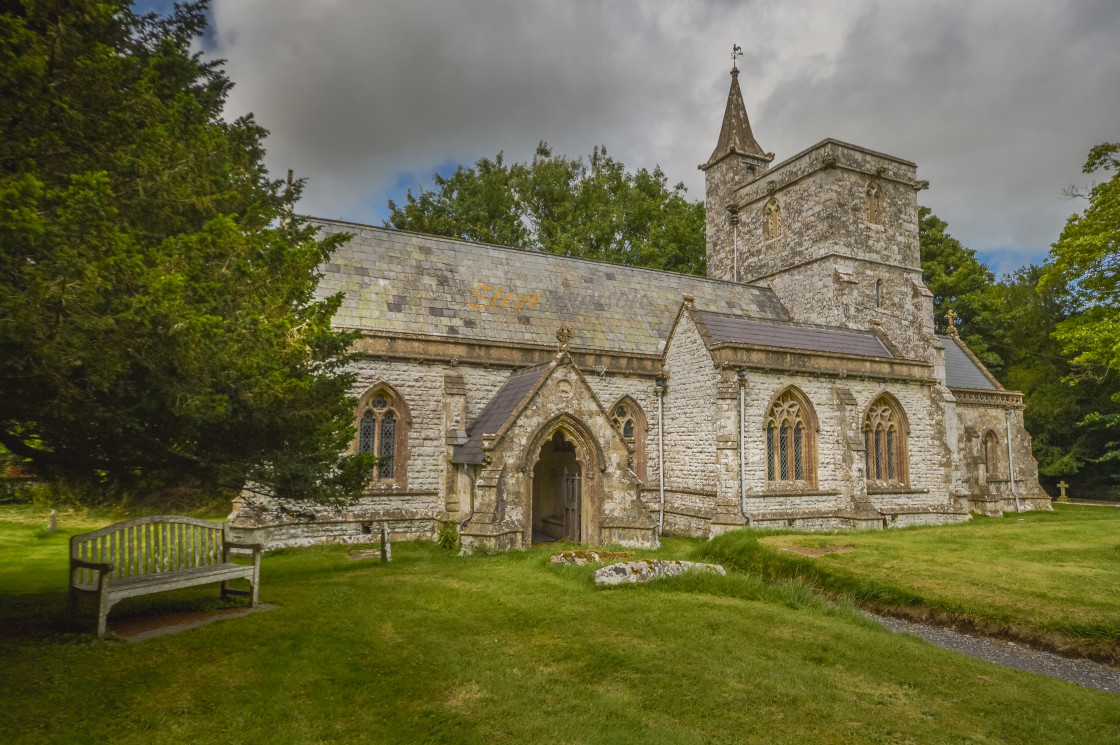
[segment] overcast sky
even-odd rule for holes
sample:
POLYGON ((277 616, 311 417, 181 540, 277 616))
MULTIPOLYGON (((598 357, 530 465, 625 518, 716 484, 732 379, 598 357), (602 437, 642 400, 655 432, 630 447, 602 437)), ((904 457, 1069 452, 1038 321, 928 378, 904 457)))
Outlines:
MULTIPOLYGON (((756 138, 779 161, 829 136, 915 161, 932 187, 918 198, 949 223, 951 232, 1000 272, 1043 259, 1068 215, 1082 207, 1062 197, 1063 186, 1089 181, 1079 172, 1091 145, 1120 140, 1120 4, 1117 0, 965 2, 777 1, 635 2, 624 0, 480 0, 465 2, 326 0, 214 0, 206 53, 223 58, 234 83, 227 114, 252 111, 270 132, 267 162, 277 175, 290 168, 309 180, 301 212, 381 224, 387 198, 400 198, 405 187, 430 183, 431 172, 504 151, 508 161, 528 159, 540 139, 567 155, 587 154, 598 143, 631 168, 661 165, 671 182, 684 181, 693 199, 703 198, 702 163, 715 145, 727 93, 731 43, 743 46, 740 80, 756 138)), ((162 0, 137 3, 158 8, 162 0)))

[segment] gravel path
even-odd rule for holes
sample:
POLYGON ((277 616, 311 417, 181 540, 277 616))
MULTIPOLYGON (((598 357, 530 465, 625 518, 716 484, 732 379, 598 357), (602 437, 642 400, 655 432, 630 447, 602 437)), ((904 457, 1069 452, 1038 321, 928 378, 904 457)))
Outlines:
POLYGON ((939 647, 954 650, 966 655, 1011 668, 1037 673, 1110 693, 1120 694, 1120 670, 1088 660, 1066 658, 1011 642, 963 634, 947 628, 926 625, 868 613, 870 616, 892 631, 911 634, 939 647))

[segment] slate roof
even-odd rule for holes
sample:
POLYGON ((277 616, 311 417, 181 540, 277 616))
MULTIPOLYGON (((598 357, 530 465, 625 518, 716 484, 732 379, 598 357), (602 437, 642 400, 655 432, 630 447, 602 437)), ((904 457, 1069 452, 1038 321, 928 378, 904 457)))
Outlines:
POLYGON ((574 330, 572 349, 659 355, 685 294, 693 295, 698 306, 761 319, 788 320, 787 311, 770 289, 692 276, 431 236, 336 221, 312 219, 325 233, 350 232, 354 237, 335 252, 329 263, 321 265, 320 294, 346 293, 345 299, 333 322, 338 326, 365 330, 555 347, 557 329, 566 323, 574 330), (493 297, 500 289, 498 307, 492 307, 493 297))
POLYGON ((454 447, 452 463, 481 463, 483 458, 482 439, 483 434, 496 434, 513 412, 529 393, 548 368, 548 363, 514 372, 482 410, 467 429, 468 437, 466 443, 454 447))
POLYGON ((738 82, 738 69, 731 70, 732 80, 720 133, 716 147, 709 159, 701 168, 706 168, 722 158, 730 152, 749 154, 766 158, 766 154, 755 139, 751 128, 738 82))
POLYGON ((949 336, 938 336, 945 348, 946 378, 946 385, 951 388, 955 387, 988 390, 998 390, 984 372, 963 349, 959 341, 949 336))
POLYGON ((761 346, 889 358, 891 354, 875 334, 869 331, 750 319, 730 314, 719 314, 699 309, 699 315, 714 343, 726 342, 761 346))

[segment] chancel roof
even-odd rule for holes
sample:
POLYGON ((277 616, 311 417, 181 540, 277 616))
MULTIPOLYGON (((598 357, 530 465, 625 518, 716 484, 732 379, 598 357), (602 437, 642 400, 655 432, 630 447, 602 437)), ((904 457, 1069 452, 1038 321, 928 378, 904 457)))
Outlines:
POLYGON ((693 295, 698 306, 763 320, 786 321, 789 314, 771 289, 686 275, 645 269, 341 222, 314 219, 325 233, 349 232, 354 236, 321 267, 320 294, 346 293, 334 322, 337 326, 363 330, 548 347, 555 348, 557 328, 565 324, 574 331, 571 348, 595 351, 659 355, 685 295, 693 295))
POLYGON ((842 354, 889 358, 893 355, 873 332, 842 328, 817 326, 776 321, 751 319, 736 315, 698 310, 698 314, 713 344, 728 343, 842 354))
POLYGON ((966 352, 959 340, 949 336, 939 336, 945 349, 946 379, 946 385, 951 388, 964 388, 984 390, 999 390, 996 386, 972 356, 966 352))
POLYGON ((483 457, 482 436, 486 434, 496 434, 509 417, 530 392, 548 368, 548 364, 513 372, 511 375, 469 426, 467 432, 467 440, 464 444, 454 446, 452 463, 480 463, 483 457))

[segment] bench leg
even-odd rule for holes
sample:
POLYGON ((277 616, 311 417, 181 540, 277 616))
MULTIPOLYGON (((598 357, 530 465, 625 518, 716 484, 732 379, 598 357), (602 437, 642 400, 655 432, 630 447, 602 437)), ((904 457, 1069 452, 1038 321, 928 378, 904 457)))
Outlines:
POLYGON ((258 604, 258 595, 259 577, 255 575, 251 581, 251 607, 256 607, 258 604))
POLYGON ((99 596, 99 603, 97 627, 97 638, 103 639, 107 631, 107 618, 113 604, 104 594, 99 596))

